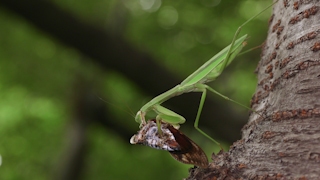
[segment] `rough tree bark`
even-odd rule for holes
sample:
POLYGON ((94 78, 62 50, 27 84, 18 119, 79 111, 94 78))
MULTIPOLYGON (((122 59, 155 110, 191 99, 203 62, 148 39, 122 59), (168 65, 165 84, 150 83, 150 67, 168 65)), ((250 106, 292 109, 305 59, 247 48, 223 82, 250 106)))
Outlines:
POLYGON ((313 179, 320 179, 320 83, 320 5, 319 0, 299 0, 295 1, 281 0, 274 5, 273 14, 270 19, 268 37, 263 48, 260 62, 257 69, 258 75, 258 85, 252 100, 252 107, 264 115, 264 119, 252 113, 248 122, 242 130, 242 139, 234 143, 228 152, 221 152, 217 155, 212 155, 213 161, 207 169, 196 168, 190 169, 190 179, 313 179))

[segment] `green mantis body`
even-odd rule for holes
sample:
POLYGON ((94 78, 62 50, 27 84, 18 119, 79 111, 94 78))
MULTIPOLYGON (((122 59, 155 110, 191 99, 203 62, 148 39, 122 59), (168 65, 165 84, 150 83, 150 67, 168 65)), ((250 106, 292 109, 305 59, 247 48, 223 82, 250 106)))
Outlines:
MULTIPOLYGON (((167 91, 157 96, 143 106, 137 114, 135 118, 136 122, 140 123, 140 127, 146 124, 145 116, 148 111, 153 111, 157 113, 156 119, 158 123, 161 120, 172 125, 177 128, 186 121, 184 117, 160 105, 166 101, 173 97, 180 95, 184 93, 195 92, 202 92, 201 100, 199 106, 194 126, 199 132, 210 139, 221 147, 220 144, 208 135, 198 128, 198 124, 205 99, 207 91, 208 90, 219 95, 224 98, 240 105, 255 112, 257 112, 221 94, 205 84, 206 83, 214 80, 223 72, 224 68, 230 64, 241 51, 244 46, 247 35, 245 35, 236 40, 237 37, 241 30, 242 26, 243 26, 274 4, 277 1, 272 4, 259 13, 248 20, 238 28, 230 45, 226 47, 214 56, 178 85, 167 91)), ((160 128, 158 132, 161 132, 160 128)))

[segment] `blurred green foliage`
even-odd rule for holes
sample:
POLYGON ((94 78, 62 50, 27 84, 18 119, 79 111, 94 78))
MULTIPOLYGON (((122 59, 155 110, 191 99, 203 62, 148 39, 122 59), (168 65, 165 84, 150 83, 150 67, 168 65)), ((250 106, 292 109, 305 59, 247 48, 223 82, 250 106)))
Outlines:
MULTIPOLYGON (((30 179, 37 180, 54 179, 64 153, 68 126, 71 115, 70 98, 74 92, 73 85, 79 74, 99 84, 99 92, 102 97, 107 97, 107 101, 125 108, 122 101, 113 94, 117 92, 135 112, 147 101, 153 97, 147 97, 141 93, 134 83, 129 81, 118 72, 109 71, 105 72, 76 50, 62 44, 30 24, 22 18, 5 9, 0 7, 0 73, 0 153, 2 157, 2 164, 0 168, 0 180, 30 179)), ((149 53, 162 65, 175 73, 181 80, 193 71, 221 49, 230 43, 236 30, 239 25, 271 3, 271 1, 259 0, 254 1, 214 0, 184 1, 138 0, 108 1, 100 0, 94 1, 76 0, 55 0, 56 5, 65 10, 70 12, 80 19, 98 24, 107 29, 115 32, 120 29, 127 41, 137 48, 149 53)), ((119 138, 114 132, 104 129, 98 125, 88 127, 87 136, 88 146, 85 159, 85 166, 82 172, 82 179, 181 179, 188 176, 187 168, 192 166, 179 163, 173 160, 168 153, 141 146, 133 146, 119 138)), ((256 84, 255 76, 253 72, 259 59, 259 51, 255 51, 246 56, 242 56, 234 63, 227 70, 212 86, 219 91, 241 102, 248 102, 254 91, 256 84)), ((266 37, 267 22, 271 12, 266 12, 243 28, 242 34, 247 33, 251 36, 248 47, 252 47, 260 45, 266 37)), ((116 117, 123 120, 120 124, 130 127, 134 134, 138 129, 137 125, 130 116, 117 108, 111 106, 109 112, 114 112, 116 117)), ((209 156, 213 149, 219 150, 214 144, 202 144, 203 149, 209 156)), ((201 137, 195 137, 195 141, 201 140, 201 137)))

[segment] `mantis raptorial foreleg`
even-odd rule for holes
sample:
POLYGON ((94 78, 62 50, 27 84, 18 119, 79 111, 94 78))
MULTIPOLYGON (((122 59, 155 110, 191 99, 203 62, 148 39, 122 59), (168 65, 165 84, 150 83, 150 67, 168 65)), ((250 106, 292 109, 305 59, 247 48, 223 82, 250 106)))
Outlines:
POLYGON ((156 120, 161 120, 165 122, 169 123, 175 127, 177 130, 180 126, 180 124, 182 124, 186 121, 184 117, 164 107, 160 105, 155 105, 154 104, 153 109, 158 115, 156 116, 156 120))

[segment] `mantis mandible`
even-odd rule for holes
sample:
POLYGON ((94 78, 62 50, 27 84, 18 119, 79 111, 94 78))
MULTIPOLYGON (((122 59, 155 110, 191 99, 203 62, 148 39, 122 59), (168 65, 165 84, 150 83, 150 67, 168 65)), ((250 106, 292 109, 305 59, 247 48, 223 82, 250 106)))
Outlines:
POLYGON ((178 129, 180 125, 186 121, 184 117, 160 105, 166 101, 173 97, 180 95, 184 93, 195 92, 201 92, 202 94, 197 114, 195 121, 194 126, 199 132, 211 140, 222 148, 220 144, 200 129, 198 127, 200 116, 204 103, 206 96, 208 90, 222 97, 227 100, 231 101, 252 111, 257 113, 256 111, 223 95, 213 89, 204 83, 213 81, 222 73, 226 66, 230 64, 241 51, 244 46, 247 35, 242 36, 238 39, 236 39, 241 30, 241 28, 253 19, 262 13, 278 1, 276 1, 270 5, 260 12, 252 17, 240 26, 237 30, 230 45, 226 47, 217 54, 215 55, 189 76, 179 84, 171 89, 157 96, 143 106, 137 113, 135 119, 140 125, 140 128, 146 124, 145 116, 148 111, 153 111, 157 113, 156 120, 158 127, 159 132, 161 135, 160 120, 169 124, 173 126, 178 129))

